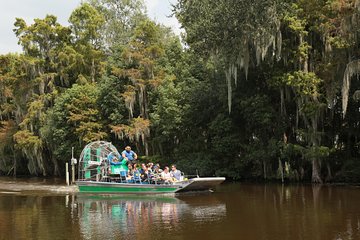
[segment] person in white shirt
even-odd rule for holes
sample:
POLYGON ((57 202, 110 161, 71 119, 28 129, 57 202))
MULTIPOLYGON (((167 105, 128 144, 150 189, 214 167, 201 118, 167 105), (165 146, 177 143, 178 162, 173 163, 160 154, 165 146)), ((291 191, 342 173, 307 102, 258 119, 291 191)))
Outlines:
POLYGON ((171 175, 169 171, 169 167, 167 166, 166 166, 163 171, 162 173, 161 171, 161 179, 165 181, 166 182, 171 182, 173 181, 171 175))

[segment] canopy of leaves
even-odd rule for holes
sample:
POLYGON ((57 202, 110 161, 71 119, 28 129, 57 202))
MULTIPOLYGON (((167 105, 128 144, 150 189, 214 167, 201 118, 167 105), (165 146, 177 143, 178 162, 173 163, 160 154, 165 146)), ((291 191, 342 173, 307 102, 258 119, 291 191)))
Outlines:
POLYGON ((334 0, 330 1, 310 0, 285 1, 271 0, 239 1, 180 0, 173 9, 185 32, 181 40, 167 28, 147 18, 143 0, 88 0, 75 9, 69 19, 69 27, 58 24, 56 16, 48 15, 29 24, 20 18, 16 18, 14 32, 24 52, 18 54, 0 55, 0 172, 6 174, 59 175, 64 162, 70 159, 72 146, 78 155, 86 143, 96 140, 107 140, 120 147, 130 144, 139 155, 146 155, 146 160, 159 162, 163 165, 176 162, 182 171, 193 174, 198 170, 201 175, 220 175, 235 179, 273 179, 321 182, 342 180, 349 181, 359 180, 360 133, 359 68, 359 26, 360 20, 359 1, 334 0))

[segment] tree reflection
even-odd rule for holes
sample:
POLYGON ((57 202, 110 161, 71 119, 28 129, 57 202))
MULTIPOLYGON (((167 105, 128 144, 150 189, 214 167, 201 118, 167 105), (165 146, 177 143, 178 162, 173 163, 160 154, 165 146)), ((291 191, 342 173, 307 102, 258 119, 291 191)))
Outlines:
POLYGON ((192 205, 191 198, 190 201, 185 201, 175 197, 141 196, 78 196, 77 199, 77 215, 79 220, 80 230, 85 238, 103 237, 128 238, 142 239, 154 235, 168 235, 172 232, 185 228, 184 226, 190 222, 203 221, 203 222, 221 220, 222 217, 226 216, 226 204, 219 202, 208 202, 205 204, 198 204, 192 205))
POLYGON ((231 186, 231 191, 225 191, 207 195, 179 196, 174 197, 164 196, 120 196, 114 195, 104 196, 86 195, 48 196, 27 195, 19 193, 0 193, 0 239, 178 239, 187 239, 234 239, 235 235, 242 239, 284 240, 323 239, 337 240, 354 239, 360 239, 360 208, 358 203, 360 199, 360 192, 358 187, 315 186, 311 185, 243 184, 231 186))
POLYGON ((319 185, 305 185, 299 184, 295 185, 269 184, 242 184, 238 191, 229 193, 235 200, 227 201, 228 223, 229 225, 223 230, 228 231, 233 231, 234 234, 243 236, 246 239, 287 239, 291 240, 304 239, 360 239, 360 208, 358 202, 360 198, 360 192, 358 188, 352 187, 342 187, 319 185))
POLYGON ((61 233, 62 239, 76 239, 80 235, 78 231, 76 218, 70 218, 68 206, 64 203, 65 196, 25 195, 19 192, 14 192, 10 195, 9 193, 6 194, 0 193, 0 239, 60 239, 56 235, 61 233))

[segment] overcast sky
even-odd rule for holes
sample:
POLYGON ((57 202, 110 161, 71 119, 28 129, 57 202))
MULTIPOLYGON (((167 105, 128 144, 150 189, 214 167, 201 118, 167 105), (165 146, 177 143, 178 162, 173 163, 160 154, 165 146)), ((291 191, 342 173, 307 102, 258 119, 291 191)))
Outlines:
MULTIPOLYGON (((17 39, 13 31, 15 19, 17 17, 22 18, 29 24, 31 24, 34 18, 44 18, 48 13, 58 17, 58 22, 63 25, 68 25, 67 21, 73 9, 74 9, 80 4, 81 0, 0 0, 0 54, 4 54, 10 52, 17 52, 21 51, 21 47, 17 45, 17 39)), ((178 0, 144 0, 148 10, 148 15, 154 20, 172 28, 176 34, 180 32, 178 20, 174 17, 170 18, 168 17, 171 13, 171 3, 174 4, 178 0)))

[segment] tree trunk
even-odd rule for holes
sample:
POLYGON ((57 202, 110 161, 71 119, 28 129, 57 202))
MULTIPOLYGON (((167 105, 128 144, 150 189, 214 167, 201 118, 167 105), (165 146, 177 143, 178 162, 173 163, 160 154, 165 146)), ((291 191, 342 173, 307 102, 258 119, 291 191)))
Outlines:
POLYGON ((161 155, 163 156, 164 155, 163 148, 161 143, 158 143, 158 146, 160 154, 161 155))
POLYGON ((320 176, 320 165, 318 159, 314 158, 312 160, 312 182, 315 183, 320 183, 322 184, 323 182, 320 176))
POLYGON ((330 165, 329 163, 326 163, 327 171, 327 176, 325 181, 327 182, 332 180, 332 174, 331 170, 330 165))
POLYGON ((13 176, 16 177, 17 173, 17 163, 15 153, 13 149, 13 176))
POLYGON ((313 199, 314 209, 317 209, 319 204, 319 198, 321 187, 322 186, 317 185, 313 185, 312 187, 313 199))
POLYGON ((266 162, 267 161, 263 160, 263 171, 265 181, 267 178, 266 164, 266 162))
POLYGON ((280 169, 282 183, 284 183, 284 171, 283 167, 282 162, 279 157, 279 171, 280 169))
POLYGON ((281 110, 281 114, 282 116, 286 116, 287 115, 286 113, 285 100, 285 96, 284 91, 286 91, 282 88, 280 88, 280 94, 281 104, 280 102, 281 110))
POLYGON ((144 142, 145 148, 145 155, 148 156, 149 154, 148 142, 145 140, 145 144, 144 142))
POLYGON ((144 117, 145 119, 149 119, 148 110, 148 103, 147 98, 146 89, 144 89, 144 93, 142 94, 144 94, 143 99, 144 97, 144 117))
POLYGON ((55 159, 52 158, 52 161, 54 165, 54 175, 56 176, 60 176, 60 173, 58 163, 55 159))
POLYGON ((305 172, 303 167, 300 167, 300 180, 303 180, 304 176, 304 174, 305 172))

